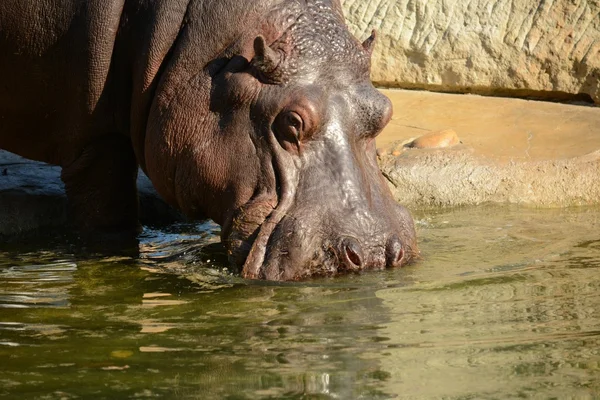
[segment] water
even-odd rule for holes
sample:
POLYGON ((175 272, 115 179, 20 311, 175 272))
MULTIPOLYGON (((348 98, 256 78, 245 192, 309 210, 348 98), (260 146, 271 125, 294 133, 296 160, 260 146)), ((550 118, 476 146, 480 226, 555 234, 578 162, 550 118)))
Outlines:
POLYGON ((416 212, 422 259, 418 264, 398 270, 287 284, 243 281, 224 268, 222 250, 215 246, 217 227, 210 224, 174 226, 167 230, 145 230, 140 259, 73 255, 74 248, 59 237, 50 236, 42 244, 0 245, 0 397, 19 399, 156 399, 431 399, 600 398, 600 209, 545 210, 484 207, 445 211, 416 212))

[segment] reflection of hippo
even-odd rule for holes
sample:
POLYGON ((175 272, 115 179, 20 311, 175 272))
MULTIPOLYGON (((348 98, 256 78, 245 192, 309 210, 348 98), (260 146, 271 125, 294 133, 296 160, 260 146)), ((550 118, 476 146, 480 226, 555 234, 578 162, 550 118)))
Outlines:
POLYGON ((75 218, 84 231, 133 232, 137 229, 136 171, 139 164, 148 175, 161 196, 192 217, 209 216, 221 225, 232 263, 242 266, 243 277, 279 280, 298 279, 309 275, 404 265, 416 252, 414 225, 408 212, 394 202, 375 161, 375 138, 392 116, 391 104, 369 82, 370 55, 374 36, 361 45, 347 31, 338 0, 275 0, 241 1, 174 0, 170 1, 134 0, 1 0, 0 5, 0 130, 0 147, 29 158, 62 165, 62 177, 75 218))

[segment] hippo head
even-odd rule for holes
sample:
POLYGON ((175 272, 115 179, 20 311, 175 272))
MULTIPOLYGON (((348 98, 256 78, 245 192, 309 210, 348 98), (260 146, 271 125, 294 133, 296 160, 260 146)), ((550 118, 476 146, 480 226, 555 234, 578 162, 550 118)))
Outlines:
MULTIPOLYGON (((329 1, 290 1, 272 11, 258 31, 240 37, 182 84, 164 78, 151 113, 146 141, 145 167, 160 194, 191 216, 207 215, 222 225, 222 239, 227 246, 230 262, 242 268, 242 277, 276 280, 294 280, 314 275, 331 275, 342 272, 403 266, 417 254, 414 224, 409 212, 394 201, 376 162, 375 139, 392 117, 391 102, 373 87, 369 79, 370 57, 374 35, 361 44, 347 31, 339 3, 329 1)), ((191 55, 180 49, 165 74, 178 75, 173 71, 189 68, 191 55)))

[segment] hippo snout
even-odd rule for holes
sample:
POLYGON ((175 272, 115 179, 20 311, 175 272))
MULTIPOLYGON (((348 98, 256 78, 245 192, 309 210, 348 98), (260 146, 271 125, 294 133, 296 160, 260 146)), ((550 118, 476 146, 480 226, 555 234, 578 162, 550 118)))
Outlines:
POLYGON ((354 237, 344 237, 340 242, 338 250, 338 261, 339 265, 338 270, 343 271, 359 271, 365 269, 372 269, 395 268, 403 266, 408 260, 405 260, 406 253, 400 238, 397 234, 391 234, 387 240, 370 248, 367 244, 354 237))

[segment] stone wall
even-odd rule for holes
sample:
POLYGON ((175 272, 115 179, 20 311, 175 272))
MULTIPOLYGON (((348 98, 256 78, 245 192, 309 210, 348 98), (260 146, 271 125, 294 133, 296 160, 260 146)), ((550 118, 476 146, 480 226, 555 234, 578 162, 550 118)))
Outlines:
POLYGON ((372 77, 375 83, 381 86, 528 97, 564 99, 574 98, 591 99, 600 103, 600 0, 342 0, 350 30, 360 39, 368 37, 372 29, 378 30, 379 38, 374 54, 372 77))

